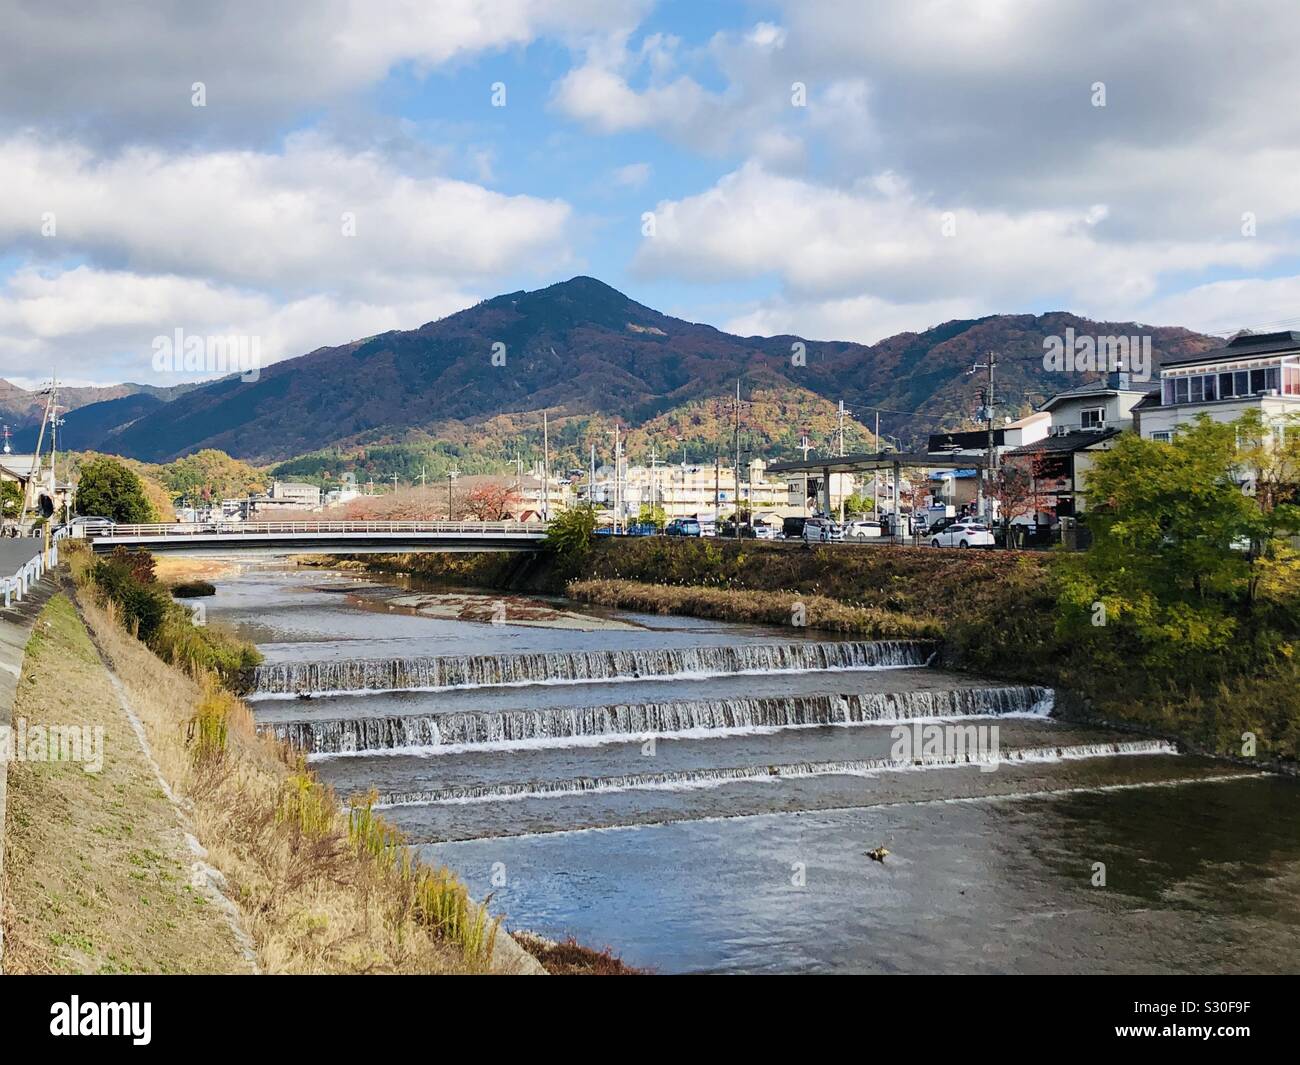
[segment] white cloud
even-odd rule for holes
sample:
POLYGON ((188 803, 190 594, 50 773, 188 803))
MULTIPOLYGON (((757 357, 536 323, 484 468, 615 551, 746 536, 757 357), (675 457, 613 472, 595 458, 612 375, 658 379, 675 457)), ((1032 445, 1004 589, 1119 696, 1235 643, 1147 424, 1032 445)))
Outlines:
POLYGON ((712 281, 775 276, 795 299, 836 299, 865 294, 897 303, 923 304, 941 300, 971 301, 1005 310, 1019 310, 1036 299, 1061 297, 1083 307, 1141 303, 1155 296, 1164 274, 1217 267, 1257 267, 1280 255, 1282 247, 1259 238, 1108 242, 1103 217, 1091 205, 1021 212, 949 210, 916 196, 897 174, 885 173, 845 190, 771 173, 751 162, 697 196, 657 204, 655 236, 643 240, 634 265, 642 275, 712 281))
POLYGON ((330 103, 379 81, 395 66, 408 62, 421 71, 481 53, 527 44, 545 35, 582 43, 592 34, 627 33, 650 6, 647 0, 376 0, 225 0, 218 10, 196 10, 191 0, 154 0, 143 4, 8 4, 0 44, 0 122, 76 128, 103 144, 177 137, 187 139, 274 131, 281 122, 310 108, 330 103), (207 107, 191 106, 191 85, 199 80, 206 85, 207 107))
POLYGON ((237 334, 257 338, 264 364, 393 329, 410 328, 471 305, 478 296, 451 288, 429 289, 403 299, 375 302, 313 294, 285 301, 261 293, 173 275, 145 275, 81 267, 52 273, 26 268, 10 276, 0 293, 0 377, 30 382, 37 367, 56 367, 62 378, 98 383, 125 381, 164 385, 197 379, 157 375, 152 365, 152 342, 156 336, 172 336, 177 328, 192 336, 237 334))
POLYGON ((18 136, 0 144, 0 240, 46 258, 83 256, 100 265, 125 266, 140 273, 191 276, 294 293, 321 289, 370 295, 406 281, 482 277, 505 271, 551 270, 568 260, 567 236, 572 210, 562 201, 499 194, 468 182, 401 172, 376 153, 347 151, 310 134, 290 138, 280 153, 234 151, 170 154, 156 148, 131 148, 104 158, 78 145, 18 136), (56 236, 41 236, 42 217, 54 214, 56 236), (350 215, 355 236, 344 235, 350 215))
POLYGON ((641 188, 650 178, 652 171, 651 165, 646 162, 638 162, 625 165, 616 169, 613 175, 613 182, 620 187, 635 189, 641 188))

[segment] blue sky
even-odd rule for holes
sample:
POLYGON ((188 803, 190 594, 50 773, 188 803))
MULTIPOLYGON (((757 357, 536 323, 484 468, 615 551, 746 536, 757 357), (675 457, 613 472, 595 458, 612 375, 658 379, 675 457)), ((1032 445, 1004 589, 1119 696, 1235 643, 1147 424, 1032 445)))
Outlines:
POLYGON ((268 361, 392 328, 411 328, 497 293, 591 273, 655 308, 738 332, 871 341, 958 317, 1051 310, 1221 332, 1299 324, 1300 119, 1278 104, 1300 87, 1292 52, 1300 11, 1258 0, 1227 6, 1109 0, 771 0, 767 3, 630 0, 286 0, 278 5, 230 0, 198 18, 183 0, 156 0, 103 14, 5 0, 0 62, 0 375, 30 385, 57 369, 70 382, 173 381, 153 363, 154 338, 175 334, 256 336, 268 361), (506 106, 492 107, 493 84, 505 84, 506 106))

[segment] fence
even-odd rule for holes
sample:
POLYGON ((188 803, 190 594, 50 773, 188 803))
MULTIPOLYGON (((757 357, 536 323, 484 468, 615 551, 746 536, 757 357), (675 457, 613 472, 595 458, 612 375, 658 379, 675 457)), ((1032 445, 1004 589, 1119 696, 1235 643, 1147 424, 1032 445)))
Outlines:
POLYGON ((58 566, 58 542, 68 534, 65 528, 56 530, 46 546, 43 542, 34 555, 25 562, 11 575, 0 577, 0 590, 5 608, 10 608, 15 599, 21 601, 29 591, 32 584, 41 579, 46 571, 58 566))

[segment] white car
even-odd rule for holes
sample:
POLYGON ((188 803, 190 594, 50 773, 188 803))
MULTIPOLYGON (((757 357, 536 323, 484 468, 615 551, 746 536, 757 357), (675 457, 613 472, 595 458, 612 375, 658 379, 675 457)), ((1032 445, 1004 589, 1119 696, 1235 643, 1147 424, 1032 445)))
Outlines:
POLYGON ((862 540, 878 538, 882 536, 882 527, 880 522, 874 521, 852 521, 845 526, 844 535, 846 540, 862 540))
POLYGON ((930 543, 931 547, 956 547, 960 548, 983 547, 993 547, 995 543, 994 535, 985 524, 971 520, 959 520, 945 527, 931 536, 930 543))

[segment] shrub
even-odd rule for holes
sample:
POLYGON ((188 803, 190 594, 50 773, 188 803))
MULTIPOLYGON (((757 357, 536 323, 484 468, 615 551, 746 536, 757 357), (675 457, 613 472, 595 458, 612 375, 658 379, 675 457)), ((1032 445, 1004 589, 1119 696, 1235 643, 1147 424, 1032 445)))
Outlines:
POLYGON ((174 598, 194 598, 211 596, 215 595, 216 589, 212 583, 202 580, 181 581, 172 586, 171 591, 174 598))

